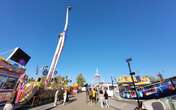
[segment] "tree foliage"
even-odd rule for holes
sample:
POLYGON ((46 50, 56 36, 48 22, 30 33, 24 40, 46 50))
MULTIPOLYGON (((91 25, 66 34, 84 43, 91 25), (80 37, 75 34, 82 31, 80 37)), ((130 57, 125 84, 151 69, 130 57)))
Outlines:
POLYGON ((76 80, 79 86, 84 86, 84 85, 86 81, 82 73, 78 74, 78 76, 76 78, 76 80))
POLYGON ((27 82, 31 82, 36 80, 32 77, 31 77, 27 79, 27 82))

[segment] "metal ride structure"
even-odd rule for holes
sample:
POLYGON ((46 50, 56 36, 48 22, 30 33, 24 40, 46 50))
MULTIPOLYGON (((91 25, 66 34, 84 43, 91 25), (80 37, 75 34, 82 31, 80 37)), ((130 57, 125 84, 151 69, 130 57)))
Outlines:
POLYGON ((65 39, 66 34, 68 29, 68 24, 69 14, 72 7, 71 6, 67 6, 66 16, 64 29, 63 32, 60 33, 59 36, 58 44, 57 45, 54 56, 53 57, 52 62, 49 69, 46 80, 45 81, 45 86, 47 86, 51 79, 54 75, 54 71, 55 72, 58 61, 61 55, 62 50, 63 50, 65 39))

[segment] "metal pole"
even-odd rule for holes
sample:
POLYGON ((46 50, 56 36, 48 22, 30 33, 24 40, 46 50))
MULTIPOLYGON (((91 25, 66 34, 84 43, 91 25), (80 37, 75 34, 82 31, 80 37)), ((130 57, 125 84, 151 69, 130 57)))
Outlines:
POLYGON ((135 84, 135 83, 132 73, 130 63, 127 59, 127 61, 128 65, 130 74, 132 81, 132 83, 134 87, 137 98, 138 107, 140 108, 140 105, 139 98, 135 84))
POLYGON ((113 77, 111 75, 112 87, 114 91, 114 84, 113 77))

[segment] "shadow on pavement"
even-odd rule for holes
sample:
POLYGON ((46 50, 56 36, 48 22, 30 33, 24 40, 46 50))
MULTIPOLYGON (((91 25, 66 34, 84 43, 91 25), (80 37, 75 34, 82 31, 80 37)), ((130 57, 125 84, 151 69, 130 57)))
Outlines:
POLYGON ((76 98, 72 98, 74 99, 69 99, 69 100, 65 105, 69 104, 77 100, 76 98))
POLYGON ((56 107, 51 107, 44 110, 50 110, 56 107))
MULTIPOLYGON (((74 99, 70 99, 68 102, 65 103, 65 105, 69 104, 77 100, 75 97, 74 99)), ((53 105, 53 106, 44 110, 50 110, 52 109, 55 108, 53 105)), ((57 105, 61 105, 62 103, 57 105)), ((57 107, 57 106, 56 107, 57 107)))
POLYGON ((115 110, 122 110, 120 109, 119 109, 113 106, 110 107, 113 108, 115 110))

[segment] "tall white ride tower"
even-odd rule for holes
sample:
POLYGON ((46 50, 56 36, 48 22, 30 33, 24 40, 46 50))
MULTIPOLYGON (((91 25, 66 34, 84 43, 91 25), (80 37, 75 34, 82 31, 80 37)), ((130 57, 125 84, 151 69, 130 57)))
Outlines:
POLYGON ((65 24, 63 32, 62 31, 59 35, 59 38, 56 50, 55 51, 54 58, 53 56, 52 62, 50 66, 49 71, 47 77, 45 81, 45 85, 47 85, 49 81, 50 81, 53 76, 56 69, 57 64, 61 54, 62 50, 64 46, 65 38, 66 33, 68 29, 68 23, 69 13, 71 9, 70 5, 69 7, 68 5, 66 13, 66 17, 65 24))

